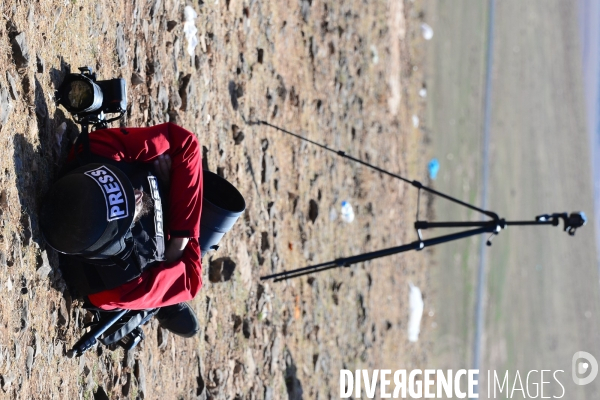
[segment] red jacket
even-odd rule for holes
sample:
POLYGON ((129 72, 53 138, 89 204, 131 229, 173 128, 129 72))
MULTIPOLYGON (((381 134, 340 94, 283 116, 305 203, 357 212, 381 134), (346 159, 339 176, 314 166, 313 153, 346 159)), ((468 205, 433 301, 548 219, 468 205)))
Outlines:
POLYGON ((98 155, 118 161, 144 163, 151 163, 161 154, 169 154, 172 160, 171 175, 171 186, 169 196, 169 225, 165 230, 166 237, 186 237, 190 238, 182 256, 178 261, 170 263, 162 262, 145 271, 137 278, 114 289, 108 290, 88 296, 92 304, 104 310, 118 309, 145 309, 166 306, 190 300, 196 295, 202 286, 201 273, 201 253, 198 242, 200 218, 202 203, 202 175, 201 150, 197 139, 194 134, 172 123, 167 123, 147 128, 116 128, 93 131, 89 135, 91 152, 98 155))

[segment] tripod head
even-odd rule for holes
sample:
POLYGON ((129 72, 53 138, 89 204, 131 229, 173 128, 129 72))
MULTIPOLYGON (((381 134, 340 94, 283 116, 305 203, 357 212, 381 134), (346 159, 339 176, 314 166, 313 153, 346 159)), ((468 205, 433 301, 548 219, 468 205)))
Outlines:
POLYGON ((580 211, 578 212, 573 212, 569 214, 565 213, 555 213, 551 215, 547 214, 536 216, 536 221, 543 222, 551 221, 554 226, 558 226, 561 219, 562 219, 564 223, 564 231, 568 233, 570 236, 574 236, 577 228, 584 226, 587 222, 587 218, 584 212, 580 211))

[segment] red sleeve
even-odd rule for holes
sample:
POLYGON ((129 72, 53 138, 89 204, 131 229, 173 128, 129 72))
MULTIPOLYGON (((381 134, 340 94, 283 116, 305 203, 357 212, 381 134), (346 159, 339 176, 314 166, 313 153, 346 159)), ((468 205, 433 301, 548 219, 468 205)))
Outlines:
POLYGON ((197 139, 192 132, 171 123, 167 123, 145 128, 115 128, 93 131, 89 133, 90 145, 90 151, 98 155, 118 161, 151 163, 160 155, 165 153, 169 154, 172 160, 171 179, 171 187, 169 197, 169 208, 170 218, 168 235, 175 237, 199 237, 199 226, 202 203, 202 167, 200 146, 197 139))
POLYGON ((195 297, 202 285, 199 245, 197 239, 190 239, 180 260, 172 263, 164 262, 146 271, 139 277, 119 287, 88 296, 92 304, 104 310, 121 309, 130 309, 135 310, 162 307, 188 301, 195 297))

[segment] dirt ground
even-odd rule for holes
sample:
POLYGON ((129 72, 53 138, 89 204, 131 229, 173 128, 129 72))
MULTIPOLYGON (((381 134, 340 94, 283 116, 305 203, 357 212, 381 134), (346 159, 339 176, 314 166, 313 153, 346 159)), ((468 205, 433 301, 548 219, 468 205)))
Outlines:
POLYGON ((261 118, 413 179, 424 179, 427 134, 410 122, 413 115, 422 116, 426 100, 417 95, 423 84, 422 63, 426 45, 420 34, 422 1, 378 2, 318 0, 250 2, 223 0, 194 2, 199 42, 191 58, 183 32, 184 2, 177 0, 134 0, 130 2, 42 1, 0 2, 5 29, 0 30, 0 382, 0 397, 32 399, 118 398, 213 399, 322 399, 339 397, 339 369, 424 367, 431 352, 427 252, 409 253, 281 283, 260 283, 259 276, 412 241, 416 193, 404 185, 252 122, 261 118), (68 69, 86 65, 92 66, 102 80, 122 76, 127 82, 129 107, 123 126, 146 126, 172 120, 196 133, 203 146, 204 165, 231 181, 245 195, 247 209, 218 251, 203 258, 203 289, 191 303, 203 327, 197 337, 185 340, 166 333, 154 320, 145 326, 146 341, 128 354, 99 347, 74 360, 64 356, 80 335, 86 313, 79 300, 71 298, 59 274, 56 254, 42 243, 35 212, 79 130, 67 113, 54 105, 53 94, 68 69), (406 332, 409 281, 422 288, 426 303, 420 342, 408 343, 406 332), (357 216, 350 225, 339 220, 341 200, 350 200, 357 216), (55 134, 61 122, 67 122, 67 131, 61 138, 55 134))

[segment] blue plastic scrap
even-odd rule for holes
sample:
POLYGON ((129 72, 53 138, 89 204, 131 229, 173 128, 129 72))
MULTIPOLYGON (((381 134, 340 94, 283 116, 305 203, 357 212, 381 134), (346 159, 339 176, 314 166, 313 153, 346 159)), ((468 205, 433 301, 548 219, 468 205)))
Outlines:
POLYGON ((433 158, 428 164, 428 168, 430 179, 435 180, 439 171, 439 162, 437 158, 433 158))

